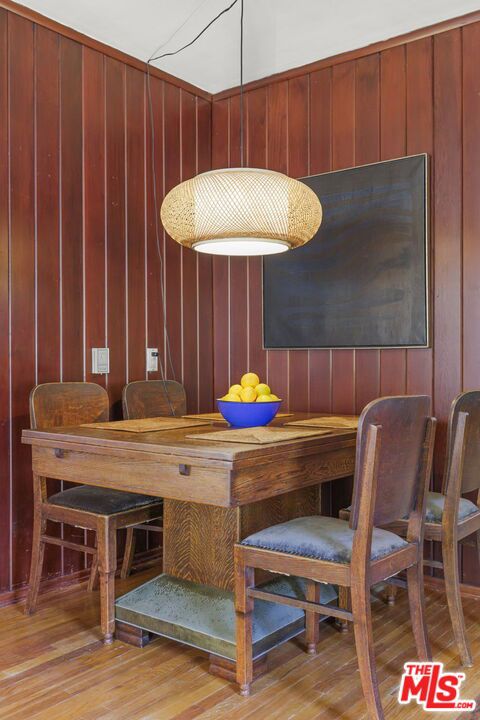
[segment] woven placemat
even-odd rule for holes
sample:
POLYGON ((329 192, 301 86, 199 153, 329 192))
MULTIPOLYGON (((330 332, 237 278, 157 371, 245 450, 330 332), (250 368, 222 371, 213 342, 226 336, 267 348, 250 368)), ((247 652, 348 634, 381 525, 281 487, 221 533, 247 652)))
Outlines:
POLYGON ((191 439, 202 440, 238 443, 255 444, 261 445, 282 442, 291 440, 319 436, 332 433, 327 428, 314 430, 286 428, 284 427, 255 427, 251 428, 224 430, 216 431, 209 433, 190 434, 186 436, 191 439))
POLYGON ((334 416, 330 415, 328 416, 319 416, 303 420, 293 421, 285 424, 288 426, 311 427, 319 427, 341 429, 357 429, 359 420, 358 416, 334 416))
MULTIPOLYGON (((222 421, 227 422, 223 416, 218 412, 210 412, 212 413, 194 414, 187 414, 182 416, 183 418, 212 420, 213 421, 222 421)), ((274 419, 284 418, 293 416, 293 413, 277 413, 274 419)))
POLYGON ((95 429, 106 430, 112 430, 139 433, 151 432, 184 428, 189 427, 201 426, 211 424, 211 421, 204 419, 203 421, 183 418, 160 417, 153 418, 106 422, 83 424, 81 426, 95 429))

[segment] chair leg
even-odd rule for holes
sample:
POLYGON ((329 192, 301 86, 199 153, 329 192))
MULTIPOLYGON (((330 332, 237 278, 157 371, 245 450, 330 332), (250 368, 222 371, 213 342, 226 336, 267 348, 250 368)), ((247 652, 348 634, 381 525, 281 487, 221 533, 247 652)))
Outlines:
POLYGON ((236 620, 236 676, 241 696, 250 696, 250 687, 253 680, 253 639, 252 634, 253 612, 253 599, 247 596, 247 588, 254 585, 254 570, 245 566, 242 562, 238 562, 238 554, 235 563, 235 598, 236 620))
MULTIPOLYGON (((350 588, 348 587, 339 586, 338 591, 339 592, 338 599, 338 607, 346 610, 350 610, 351 606, 350 593, 350 588)), ((348 632, 348 621, 338 619, 335 624, 338 629, 343 633, 348 632)))
POLYGON ((458 547, 457 542, 452 543, 443 541, 442 545, 443 565, 446 594, 453 631, 458 650, 461 658, 462 665, 469 667, 473 665, 472 658, 466 632, 464 617, 459 585, 458 556, 458 547))
MULTIPOLYGON (((308 610, 305 613, 305 636, 307 651, 308 654, 315 655, 317 652, 317 647, 319 640, 319 614, 308 610)), ((307 580, 306 591, 306 600, 311 602, 320 603, 320 584, 312 580, 307 580)))
POLYGON ((25 605, 25 614, 30 615, 35 611, 37 602, 40 582, 42 573, 45 545, 41 538, 46 532, 46 521, 41 515, 40 510, 36 508, 34 518, 32 541, 31 566, 30 569, 29 588, 25 605))
POLYGON ((422 661, 431 661, 431 651, 425 619, 424 576, 423 578, 423 563, 421 562, 408 568, 406 572, 409 603, 412 626, 417 651, 418 659, 422 661))
POLYGON ((351 599, 355 639, 361 682, 370 720, 384 720, 384 716, 379 693, 375 659, 374 654, 371 612, 370 588, 360 585, 351 587, 351 599))
POLYGON ((104 643, 109 644, 113 642, 115 626, 114 604, 115 600, 116 544, 116 528, 114 524, 110 523, 108 518, 102 518, 99 524, 97 532, 98 552, 100 583, 101 627, 104 638, 104 643))
POLYGON ((396 597, 398 592, 398 588, 396 585, 388 584, 387 586, 386 593, 385 597, 386 597, 387 604, 390 606, 394 606, 396 601, 396 597))
POLYGON ((97 534, 95 534, 95 547, 97 548, 97 552, 92 556, 92 561, 89 579, 87 586, 87 591, 90 592, 94 591, 97 587, 98 581, 98 547, 97 534))
POLYGON ((135 535, 133 527, 128 527, 126 534, 126 541, 124 554, 120 577, 125 580, 130 574, 132 566, 135 550, 135 535))

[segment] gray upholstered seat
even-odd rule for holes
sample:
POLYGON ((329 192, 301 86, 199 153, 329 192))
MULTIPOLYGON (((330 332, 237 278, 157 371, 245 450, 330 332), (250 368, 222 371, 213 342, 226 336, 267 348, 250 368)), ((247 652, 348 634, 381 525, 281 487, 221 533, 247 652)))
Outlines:
MULTIPOLYGON (((439 524, 442 522, 442 518, 445 502, 445 494, 434 492, 428 492, 426 502, 426 522, 439 524)), ((479 507, 466 498, 460 498, 458 513, 458 519, 459 521, 463 520, 476 512, 480 512, 479 507)), ((351 512, 351 506, 350 506, 345 511, 351 512)))
POLYGON ((161 502, 161 498, 154 497, 133 493, 113 490, 92 486, 84 485, 82 486, 74 487, 53 495, 48 498, 49 503, 55 505, 84 511, 102 515, 109 515, 161 502))
MULTIPOLYGON (((332 562, 348 564, 351 560, 352 547, 354 532, 346 521, 335 518, 320 516, 310 516, 293 519, 287 522, 275 525, 258 532, 244 539, 242 544, 255 547, 332 562)), ((376 560, 392 552, 407 546, 407 542, 396 534, 385 530, 373 528, 371 559, 376 560)))
MULTIPOLYGON (((435 523, 442 523, 442 516, 445 503, 445 495, 435 492, 430 492, 427 494, 426 509, 426 522, 435 523)), ((458 512, 458 520, 460 521, 476 512, 479 512, 479 508, 471 501, 465 498, 460 498, 458 512)))

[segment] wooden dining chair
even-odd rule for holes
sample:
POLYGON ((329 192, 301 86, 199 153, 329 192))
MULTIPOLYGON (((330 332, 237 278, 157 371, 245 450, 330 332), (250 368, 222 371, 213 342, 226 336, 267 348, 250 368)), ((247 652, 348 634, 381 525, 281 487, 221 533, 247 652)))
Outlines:
MULTIPOLYGON (((179 382, 168 380, 152 380, 148 381, 134 381, 124 386, 122 397, 123 419, 141 419, 165 416, 176 416, 180 417, 186 413, 186 393, 184 387, 179 382)), ((122 578, 128 577, 135 553, 135 530, 141 529, 150 532, 163 533, 163 525, 161 521, 157 523, 147 524, 127 529, 125 552, 121 573, 122 578)))
POLYGON ((424 517, 426 488, 431 469, 435 428, 435 420, 429 417, 430 399, 425 396, 381 398, 369 404, 359 418, 353 504, 349 523, 336 518, 317 516, 298 518, 263 530, 248 537, 235 546, 235 592, 237 651, 237 680, 242 695, 248 695, 253 678, 252 625, 255 598, 305 609, 307 650, 314 653, 319 635, 318 614, 332 616, 353 622, 361 682, 370 718, 379 720, 384 717, 379 694, 373 646, 370 587, 406 568, 411 618, 419 660, 430 660, 430 648, 424 620, 424 603, 422 570, 424 517), (274 594, 255 586, 254 572, 257 568, 271 572, 298 576, 308 580, 305 600, 274 594), (351 611, 322 604, 319 583, 329 583, 351 588, 351 611), (379 527, 400 516, 408 517, 407 539, 379 527))
MULTIPOLYGON (((468 391, 459 395, 452 403, 448 422, 446 455, 441 493, 435 492, 427 492, 426 507, 425 540, 441 543, 442 561, 424 559, 424 566, 443 570, 447 600, 453 631, 462 664, 468 667, 473 665, 471 652, 466 630, 461 598, 458 560, 459 544, 474 544, 480 561, 480 391, 468 391), (476 491, 476 503, 461 496, 476 491)), ((407 530, 407 524, 404 519, 396 522, 392 527, 403 536, 407 530)), ((390 605, 394 603, 396 585, 389 588, 390 605)), ((340 512, 344 518, 348 516, 348 509, 340 512)), ((396 580, 400 586, 404 585, 403 580, 396 580)))
MULTIPOLYGON (((105 643, 112 642, 114 631, 114 580, 117 562, 116 547, 117 529, 126 528, 161 517, 162 503, 160 498, 84 485, 74 486, 47 497, 47 483, 45 477, 34 474, 34 520, 30 577, 30 585, 25 608, 26 614, 31 614, 36 608, 43 563, 45 544, 53 544, 93 555, 88 589, 93 590, 98 572, 100 577, 101 625, 105 643), (95 547, 66 540, 60 537, 47 535, 47 520, 95 531, 95 547)), ((31 428, 36 429, 78 425, 86 423, 109 421, 109 399, 106 390, 97 384, 81 382, 57 382, 37 385, 30 394, 30 412, 31 428)))

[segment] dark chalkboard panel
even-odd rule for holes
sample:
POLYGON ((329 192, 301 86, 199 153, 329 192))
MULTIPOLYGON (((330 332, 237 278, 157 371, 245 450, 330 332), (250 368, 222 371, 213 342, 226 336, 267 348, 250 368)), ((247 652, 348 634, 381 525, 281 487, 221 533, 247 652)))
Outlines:
POLYGON ((266 348, 316 348, 428 346, 427 155, 418 155, 309 177, 301 179, 316 192, 323 206, 323 222, 316 236, 304 246, 284 254, 264 258, 264 344, 266 348))

